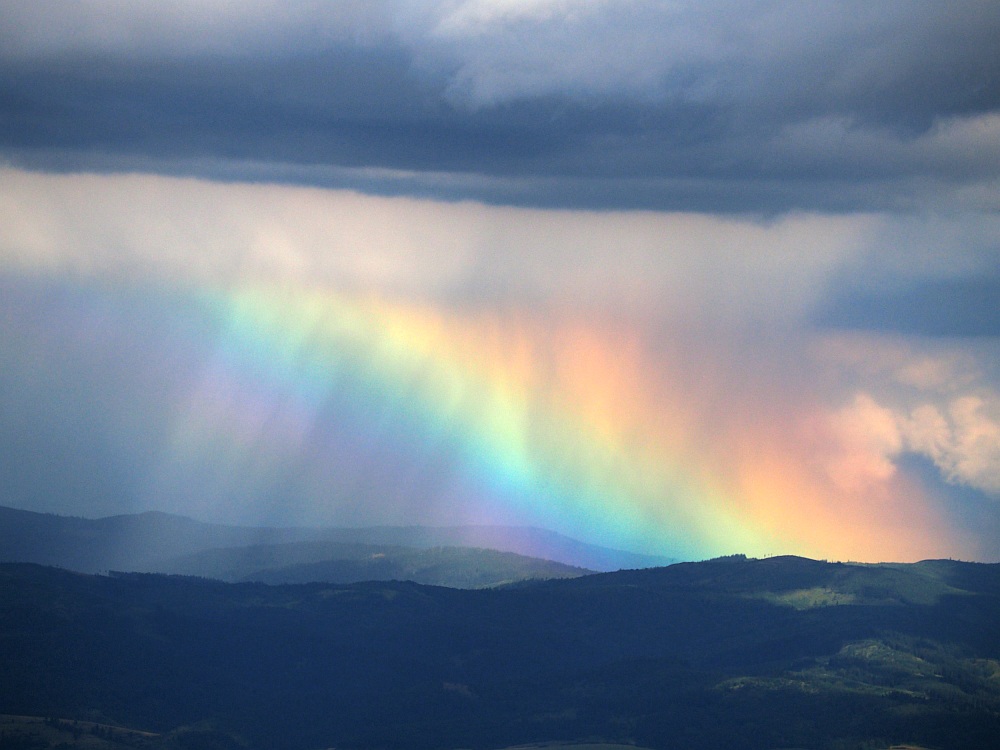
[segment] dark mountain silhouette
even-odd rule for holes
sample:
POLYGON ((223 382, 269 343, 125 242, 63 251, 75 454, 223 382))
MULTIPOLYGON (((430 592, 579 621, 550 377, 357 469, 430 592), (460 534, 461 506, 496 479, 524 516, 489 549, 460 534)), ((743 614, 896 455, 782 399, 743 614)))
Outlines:
MULTIPOLYGON (((0 561, 41 563, 91 573, 109 571, 171 571, 170 561, 210 550, 263 545, 284 545, 299 542, 321 542, 429 549, 439 547, 468 547, 514 553, 586 569, 604 571, 670 564, 673 559, 609 549, 583 543, 550 531, 529 527, 473 526, 442 527, 294 528, 244 527, 205 523, 181 516, 155 512, 90 519, 44 514, 0 506, 0 561)), ((277 565, 296 564, 295 559, 277 565)))
POLYGON ((957 750, 994 750, 1000 725, 1000 566, 934 560, 915 564, 853 565, 785 557, 760 560, 735 558, 467 591, 397 581, 350 584, 265 585, 146 574, 96 576, 25 564, 0 565, 0 713, 84 721, 156 732, 128 747, 407 748, 497 748, 542 741, 615 742, 670 749, 883 748, 901 744, 957 750))

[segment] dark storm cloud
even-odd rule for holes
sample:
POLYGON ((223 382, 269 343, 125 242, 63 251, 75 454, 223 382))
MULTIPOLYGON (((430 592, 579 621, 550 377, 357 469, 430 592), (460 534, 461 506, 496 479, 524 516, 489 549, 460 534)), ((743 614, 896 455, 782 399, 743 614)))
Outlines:
POLYGON ((12 3, 0 11, 9 44, 0 64, 0 146, 10 162, 49 169, 152 169, 167 173, 355 187, 370 191, 548 206, 629 207, 732 211, 907 209, 930 202, 988 204, 1000 169, 1000 7, 992 2, 789 5, 719 2, 680 7, 656 3, 403 3, 343 4, 343 7, 282 13, 267 3, 252 3, 238 18, 221 6, 170 6, 163 19, 130 5, 79 4, 47 28, 35 6, 12 3))

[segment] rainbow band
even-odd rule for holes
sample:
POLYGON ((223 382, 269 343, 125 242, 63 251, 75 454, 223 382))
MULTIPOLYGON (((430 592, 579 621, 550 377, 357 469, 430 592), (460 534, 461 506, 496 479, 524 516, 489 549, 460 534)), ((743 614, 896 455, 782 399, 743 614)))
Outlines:
POLYGON ((526 524, 543 526, 592 543, 692 559, 737 552, 755 555, 792 553, 837 559, 914 559, 958 553, 969 547, 926 489, 905 471, 859 475, 850 469, 868 456, 844 453, 830 407, 805 392, 787 392, 777 383, 755 381, 716 356, 726 347, 659 335, 655 341, 643 338, 642 326, 574 312, 450 308, 301 286, 256 285, 229 289, 155 289, 55 280, 11 280, 6 378, 37 402, 42 424, 59 425, 59 400, 50 407, 43 391, 66 382, 88 382, 74 420, 101 415, 92 455, 129 468, 128 482, 115 487, 139 509, 177 510, 209 519, 267 524, 526 524))
MULTIPOLYGON (((259 462, 261 432, 285 445, 271 460, 288 461, 294 454, 323 444, 331 422, 344 421, 356 434, 330 450, 356 450, 364 444, 425 456, 428 463, 448 454, 452 500, 463 503, 463 491, 481 501, 499 503, 515 518, 614 546, 645 549, 677 557, 698 557, 709 553, 760 548, 765 542, 734 515, 721 489, 685 468, 665 438, 672 425, 653 426, 661 414, 643 382, 639 348, 620 332, 575 323, 553 330, 522 320, 485 315, 451 319, 427 307, 391 304, 373 297, 351 297, 328 292, 253 287, 230 293, 217 309, 226 319, 208 394, 198 397, 201 439, 185 429, 189 458, 209 449, 204 432, 225 429, 230 435, 251 434, 259 462), (266 429, 259 419, 242 431, 250 400, 233 395, 243 387, 281 395, 266 429)), ((329 500, 351 488, 316 487, 329 500)))

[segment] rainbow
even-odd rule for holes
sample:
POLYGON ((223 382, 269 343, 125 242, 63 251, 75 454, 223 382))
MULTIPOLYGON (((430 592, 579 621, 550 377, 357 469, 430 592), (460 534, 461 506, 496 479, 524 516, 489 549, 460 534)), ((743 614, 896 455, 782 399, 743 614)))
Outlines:
POLYGON ((866 455, 846 452, 831 418, 837 412, 793 377, 781 381, 781 367, 739 368, 762 357, 736 359, 724 342, 703 342, 704 328, 669 330, 580 307, 452 305, 295 283, 169 288, 72 279, 7 277, 0 305, 1 383, 19 398, 25 421, 5 426, 10 434, 71 424, 66 435, 91 434, 85 453, 96 460, 91 470, 126 482, 110 488, 137 509, 161 509, 221 521, 271 525, 324 524, 537 525, 596 544, 690 560, 725 554, 798 554, 829 559, 904 560, 960 554, 971 546, 932 489, 891 464, 867 472, 866 455))
POLYGON ((604 345, 612 333, 577 324, 552 332, 528 321, 487 316, 473 320, 448 319, 428 307, 394 305, 373 298, 351 299, 328 293, 243 289, 230 298, 225 360, 234 371, 253 371, 271 387, 286 389, 297 412, 312 415, 335 400, 335 414, 354 409, 367 417, 368 439, 400 443, 403 450, 431 455, 443 450, 452 453, 461 484, 482 497, 500 499, 517 518, 626 547, 662 548, 665 538, 676 556, 691 556, 713 536, 730 543, 739 537, 739 523, 727 515, 720 497, 696 515, 682 510, 720 492, 707 481, 699 481, 659 444, 643 434, 641 417, 646 407, 635 357, 604 345))
POLYGON ((789 415, 775 414, 769 424, 738 418, 709 425, 699 410, 708 396, 692 381, 672 383, 669 366, 626 324, 555 311, 536 317, 522 311, 444 310, 429 304, 303 287, 244 286, 212 296, 207 306, 217 320, 217 339, 211 361, 179 412, 173 432, 171 465, 184 466, 209 460, 229 467, 214 476, 230 485, 209 489, 234 495, 257 491, 296 466, 310 504, 329 505, 332 518, 345 503, 413 505, 412 522, 512 522, 543 526, 593 542, 689 559, 739 552, 750 554, 795 553, 840 559, 915 558, 934 551, 941 539, 917 488, 902 477, 852 495, 812 471, 789 415))

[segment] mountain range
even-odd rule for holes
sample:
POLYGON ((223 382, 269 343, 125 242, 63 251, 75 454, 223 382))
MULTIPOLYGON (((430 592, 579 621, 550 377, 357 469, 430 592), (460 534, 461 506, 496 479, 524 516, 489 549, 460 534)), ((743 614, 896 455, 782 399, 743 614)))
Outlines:
POLYGON ((531 578, 562 578, 597 571, 662 566, 676 560, 590 545, 541 528, 499 526, 324 528, 272 528, 211 524, 172 514, 153 512, 93 519, 51 515, 0 506, 0 561, 41 563, 88 573, 116 571, 173 573, 217 578, 228 581, 255 580, 275 583, 321 581, 344 583, 353 581, 403 579, 429 584, 468 587, 493 585, 531 578))
POLYGON ((751 559, 737 557, 472 590, 422 585, 406 581, 269 585, 139 573, 91 575, 26 563, 0 565, 0 709, 6 747, 54 748, 61 742, 99 748, 341 748, 486 749, 546 743, 620 744, 667 750, 883 749, 898 746, 956 750, 995 750, 1000 728, 1000 566, 939 560, 908 564, 842 564, 791 557, 751 559))

